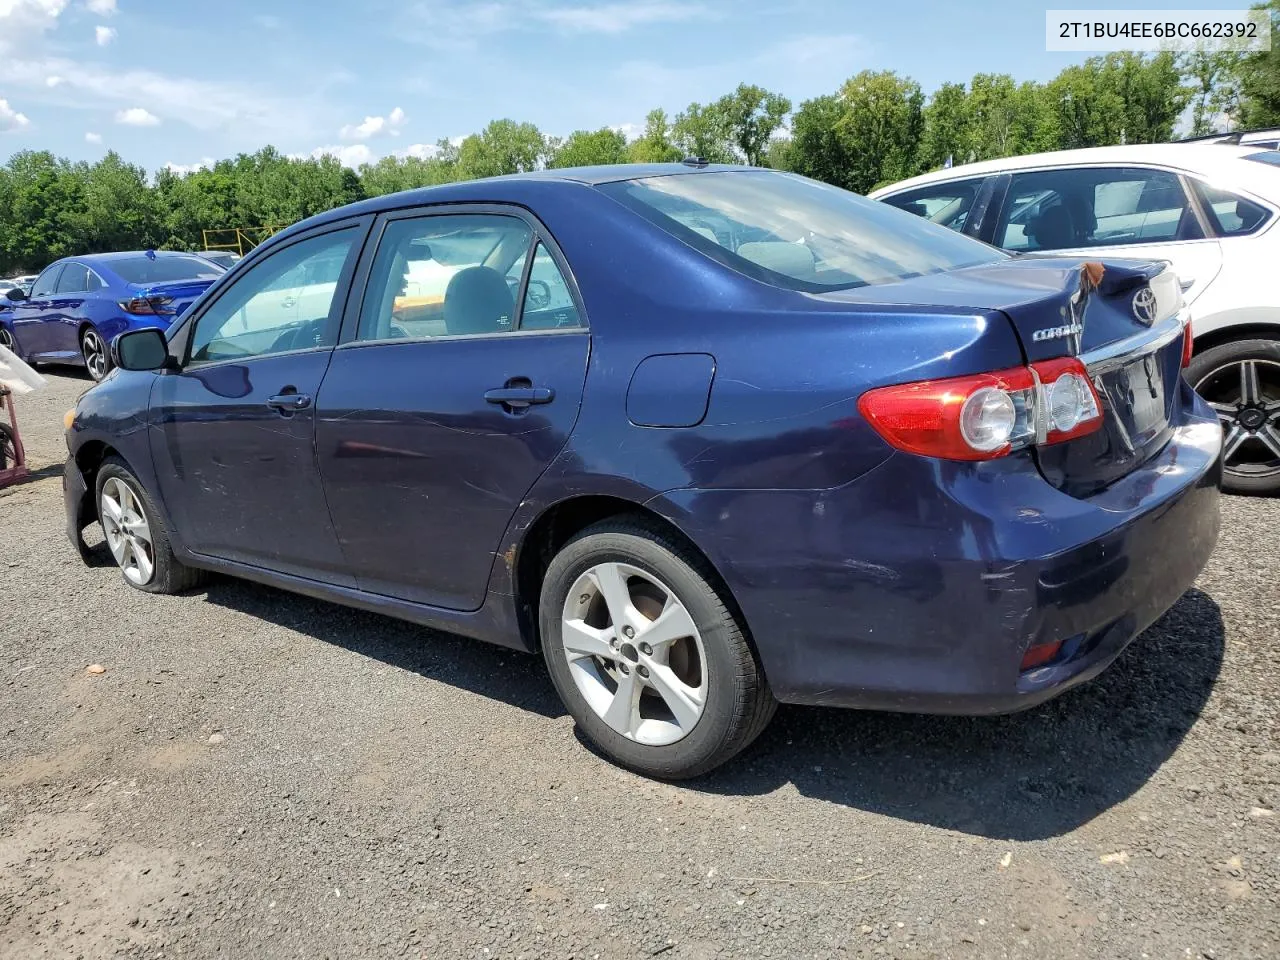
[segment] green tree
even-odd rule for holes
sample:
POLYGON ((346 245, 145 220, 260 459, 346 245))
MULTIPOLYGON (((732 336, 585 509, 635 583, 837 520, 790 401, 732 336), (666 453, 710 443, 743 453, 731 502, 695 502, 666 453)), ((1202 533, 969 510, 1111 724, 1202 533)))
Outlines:
POLYGON ((672 141, 672 130, 666 114, 662 109, 654 109, 647 114, 644 134, 628 146, 628 159, 634 163, 659 163, 672 162, 681 159, 681 153, 672 141))
POLYGON ((535 170, 545 162, 547 151, 547 142, 537 127, 530 123, 520 123, 507 119, 491 121, 481 132, 467 137, 459 147, 456 164, 459 179, 472 179, 535 170))
POLYGON ((1183 86, 1177 58, 1172 53, 1164 52, 1148 56, 1129 51, 1090 58, 1084 64, 1065 68, 1050 85, 1063 149, 1123 143, 1167 142, 1172 136, 1175 124, 1187 103, 1190 91, 1183 86))
POLYGON ((672 130, 672 140, 682 156, 696 156, 713 163, 732 163, 737 162, 729 119, 717 104, 702 105, 694 102, 676 117, 672 130))
POLYGON ((1269 51, 1252 53, 1244 57, 1239 66, 1240 126, 1245 129, 1280 126, 1280 0, 1272 0, 1253 9, 1267 10, 1271 18, 1272 43, 1269 51))
POLYGON ((837 126, 843 115, 841 99, 834 95, 826 95, 804 102, 793 116, 791 146, 788 152, 788 162, 792 171, 841 187, 852 188, 850 174, 854 158, 852 147, 840 133, 837 126))
POLYGON ((923 111, 923 130, 919 156, 921 166, 926 169, 942 167, 950 157, 956 165, 975 159, 976 154, 972 140, 968 96, 965 85, 961 83, 945 83, 933 93, 923 111))
POLYGON ((896 181, 914 175, 919 169, 918 152, 923 126, 923 94, 917 82, 891 71, 864 71, 844 83, 839 94, 840 115, 836 123, 836 132, 843 144, 849 164, 845 177, 848 188, 863 194, 883 183, 896 181))
POLYGON ((578 130, 573 133, 562 143, 558 145, 548 162, 549 167, 567 167, 625 163, 627 159, 627 143, 625 135, 608 127, 593 131, 578 130))
POLYGON ((1200 136, 1216 132, 1223 123, 1219 118, 1225 115, 1229 118, 1237 115, 1239 111, 1239 73, 1243 55, 1234 51, 1216 51, 1198 50, 1185 55, 1179 65, 1187 81, 1191 107, 1191 136, 1200 136))
POLYGON ((719 99, 714 106, 716 113, 722 118, 729 136, 741 157, 747 164, 757 166, 762 164, 765 152, 775 132, 780 128, 791 109, 791 101, 784 96, 770 92, 760 87, 743 83, 734 92, 719 99))

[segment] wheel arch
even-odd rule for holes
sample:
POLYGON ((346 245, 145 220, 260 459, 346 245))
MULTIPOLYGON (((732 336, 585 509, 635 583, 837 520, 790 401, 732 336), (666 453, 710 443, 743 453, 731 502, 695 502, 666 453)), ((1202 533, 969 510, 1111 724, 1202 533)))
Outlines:
POLYGON ((1256 322, 1218 327, 1196 337, 1193 346, 1193 356, 1228 343, 1259 339, 1280 341, 1280 319, 1276 322, 1256 322))
POLYGON ((96 490, 97 474, 103 463, 110 457, 115 457, 123 461, 133 469, 126 458, 114 447, 105 441, 95 439, 86 441, 78 447, 73 456, 77 466, 85 480, 88 490, 92 492, 96 490))
POLYGON ((729 585, 707 553, 676 524, 651 508, 631 500, 611 495, 580 495, 561 500, 543 510, 526 531, 516 552, 513 576, 519 628, 530 650, 540 649, 538 624, 540 595, 547 568, 558 551, 578 533, 592 525, 615 517, 638 520, 691 552, 703 564, 702 572, 720 595, 738 623, 758 662, 760 658, 746 618, 729 585))

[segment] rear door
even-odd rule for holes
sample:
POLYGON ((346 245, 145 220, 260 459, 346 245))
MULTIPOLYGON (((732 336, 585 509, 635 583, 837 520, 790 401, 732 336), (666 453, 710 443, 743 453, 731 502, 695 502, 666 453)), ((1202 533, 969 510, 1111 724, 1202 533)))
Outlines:
POLYGON ((65 265, 62 261, 47 267, 33 284, 28 299, 14 304, 12 319, 15 337, 27 355, 34 358, 46 357, 56 351, 53 324, 45 321, 53 318, 56 287, 65 265))
POLYGON ((564 258, 542 227, 524 211, 512 207, 431 208, 383 218, 376 251, 360 270, 368 279, 361 307, 352 306, 317 402, 317 448, 327 496, 342 549, 363 591, 459 610, 475 610, 482 604, 499 543, 519 503, 566 443, 579 414, 590 343, 581 301, 564 258), (425 276, 446 277, 438 306, 424 291, 406 308, 405 288, 425 276))
POLYGON ((1013 173, 993 238, 994 244, 1012 252, 1036 254, 1054 253, 1170 261, 1179 276, 1186 299, 1191 302, 1216 277, 1222 266, 1221 244, 1208 231, 1182 177, 1173 171, 1130 166, 1094 166, 1013 173))

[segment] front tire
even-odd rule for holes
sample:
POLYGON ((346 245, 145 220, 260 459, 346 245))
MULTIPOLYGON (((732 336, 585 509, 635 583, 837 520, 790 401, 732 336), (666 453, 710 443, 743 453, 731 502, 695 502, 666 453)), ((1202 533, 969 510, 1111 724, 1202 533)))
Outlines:
POLYGON ((763 730, 777 708, 761 669, 728 600, 714 585, 715 578, 702 559, 658 529, 639 521, 616 519, 595 524, 574 537, 552 560, 542 584, 539 619, 544 657, 561 699, 587 738, 614 761, 641 774, 667 779, 698 777, 727 761, 747 747, 763 730))
POLYGON ((112 367, 109 350, 101 335, 92 327, 87 327, 82 331, 80 340, 83 360, 90 377, 96 382, 103 380, 110 371, 112 367))
POLYGON ((1186 379, 1216 411, 1224 430, 1223 465, 1223 488, 1234 493, 1271 494, 1280 492, 1280 342, 1260 339, 1231 342, 1209 349, 1194 357, 1186 372, 1186 379))
POLYGON ((174 555, 164 522, 153 501, 141 483, 122 459, 111 457, 104 461, 98 472, 96 487, 96 504, 107 544, 127 585, 142 591, 157 594, 175 594, 196 587, 203 578, 203 572, 180 564, 174 555))
POLYGON ((6 348, 21 358, 16 342, 11 332, 4 326, 0 324, 0 345, 6 348))

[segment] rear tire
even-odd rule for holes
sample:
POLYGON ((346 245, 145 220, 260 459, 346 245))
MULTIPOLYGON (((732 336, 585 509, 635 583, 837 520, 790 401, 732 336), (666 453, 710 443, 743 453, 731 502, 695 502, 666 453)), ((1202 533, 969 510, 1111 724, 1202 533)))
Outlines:
POLYGON ((105 378, 112 368, 110 353, 105 341, 99 333, 92 327, 86 327, 81 333, 80 339, 82 356, 86 369, 93 380, 98 383, 105 378))
POLYGON ((108 457, 98 470, 95 494, 95 503, 108 545, 126 583, 136 589, 153 594, 176 594, 195 587, 203 581, 205 572, 183 565, 175 557, 162 516, 144 487, 124 461, 116 457, 108 457))
POLYGON ((11 332, 5 327, 0 324, 0 345, 6 348, 21 358, 16 342, 11 332))
POLYGON ((1280 341, 1254 339, 1231 342, 1209 349, 1195 356, 1186 371, 1186 379, 1215 409, 1224 428, 1223 488, 1229 492, 1247 494, 1272 494, 1280 492, 1280 341))
POLYGON ((699 556, 644 521, 619 518, 598 523, 577 534, 552 560, 542 585, 539 617, 543 654, 559 695, 585 736, 613 761, 640 774, 666 779, 686 779, 704 774, 740 753, 763 731, 778 706, 728 599, 714 585, 716 578, 699 556))

